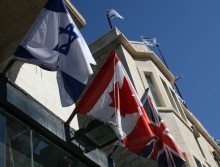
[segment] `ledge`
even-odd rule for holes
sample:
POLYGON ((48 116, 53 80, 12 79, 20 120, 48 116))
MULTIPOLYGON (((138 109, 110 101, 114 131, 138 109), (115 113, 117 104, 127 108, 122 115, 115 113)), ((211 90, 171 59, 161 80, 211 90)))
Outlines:
POLYGON ((193 132, 192 128, 188 125, 184 119, 172 108, 162 107, 157 107, 158 111, 161 112, 166 113, 170 113, 171 112, 175 114, 175 116, 177 116, 182 123, 192 132, 193 132))
MULTIPOLYGON (((218 146, 210 136, 210 135, 204 128, 201 124, 195 117, 194 115, 185 108, 184 111, 187 118, 190 122, 196 126, 201 134, 209 143, 218 153, 219 155, 220 153, 220 148, 218 146)), ((171 112, 175 114, 188 129, 192 132, 193 132, 192 128, 183 120, 179 114, 177 114, 175 110, 171 108, 163 107, 158 107, 158 111, 161 112, 167 113, 171 112)))
POLYGON ((97 149, 86 154, 83 153, 78 143, 74 141, 73 143, 69 142, 66 142, 66 138, 67 132, 75 130, 71 129, 67 129, 62 120, 56 116, 50 111, 37 101, 34 99, 27 93, 16 85, 10 81, 4 76, 0 73, 0 106, 10 114, 29 126, 34 130, 41 134, 56 144, 70 153, 74 155, 79 159, 88 163, 93 166, 110 166, 114 163, 112 159, 107 157, 103 152, 97 149))
POLYGON ((116 47, 116 46, 121 45, 133 56, 131 57, 140 58, 146 58, 146 60, 151 60, 165 76, 171 84, 173 84, 175 79, 175 78, 172 74, 163 63, 156 55, 156 54, 147 47, 145 45, 143 42, 136 42, 130 41, 116 28, 115 28, 110 31, 92 43, 89 47, 94 57, 96 58, 102 54, 108 52, 116 47), (144 47, 145 48, 142 52, 140 48, 140 47, 142 48, 144 47))

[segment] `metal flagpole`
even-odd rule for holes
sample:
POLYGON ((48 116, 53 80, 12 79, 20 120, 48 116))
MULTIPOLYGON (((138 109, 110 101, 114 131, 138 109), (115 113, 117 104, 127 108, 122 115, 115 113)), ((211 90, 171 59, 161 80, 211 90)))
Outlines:
POLYGON ((71 137, 70 123, 77 113, 75 110, 74 110, 66 122, 64 122, 64 127, 66 140, 67 142, 71 141, 72 135, 71 137))
POLYGON ((174 85, 178 93, 182 99, 183 99, 179 89, 176 83, 176 79, 175 78, 174 85))
POLYGON ((165 58, 164 58, 159 46, 159 44, 156 44, 157 49, 158 49, 164 63, 168 70, 169 70, 169 68, 165 60, 165 58))
MULTIPOLYGON (((176 78, 174 82, 174 85, 177 91, 177 92, 182 100, 183 100, 183 98, 179 89, 176 83, 176 81, 180 78, 176 78)), ((185 101, 183 104, 187 109, 187 104, 186 106, 185 101)))
POLYGON ((77 113, 76 111, 73 111, 69 118, 68 119, 65 123, 65 125, 69 125, 72 120, 77 113))
POLYGON ((109 25, 111 29, 113 28, 111 22, 108 12, 110 11, 107 11, 107 17, 109 25))
POLYGON ((108 156, 111 157, 114 152, 115 152, 119 145, 116 144, 111 152, 108 156))
MULTIPOLYGON (((160 49, 159 44, 154 45, 156 46, 159 51, 161 57, 165 65, 170 72, 170 69, 169 68, 162 53, 160 49)), ((174 83, 174 87, 175 87, 177 92, 182 99, 183 99, 182 95, 175 81, 176 81, 175 79, 174 83)), ((187 108, 186 104, 184 104, 186 108, 187 108)))

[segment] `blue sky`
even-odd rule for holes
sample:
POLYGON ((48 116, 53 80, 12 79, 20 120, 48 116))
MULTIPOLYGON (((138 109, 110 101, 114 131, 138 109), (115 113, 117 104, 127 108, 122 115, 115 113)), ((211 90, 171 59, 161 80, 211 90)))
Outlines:
MULTIPOLYGON (((109 1, 87 0, 71 0, 72 3, 78 10, 86 20, 87 24, 81 31, 88 45, 109 31, 110 29, 106 16, 107 9, 114 9, 124 17, 124 21, 117 19, 112 20, 113 27, 117 27, 129 40, 136 41, 141 41, 140 36, 156 37, 169 68, 175 76, 183 76, 183 79, 179 80, 177 84, 184 99, 190 111, 194 114, 213 137, 220 139, 220 120, 219 102, 220 88, 220 67, 219 63, 220 59, 220 18, 220 0, 187 0, 183 1, 171 0, 166 1, 162 0, 154 0, 123 1, 113 0, 109 1)), ((160 56, 156 48, 150 47, 158 56, 160 56)))

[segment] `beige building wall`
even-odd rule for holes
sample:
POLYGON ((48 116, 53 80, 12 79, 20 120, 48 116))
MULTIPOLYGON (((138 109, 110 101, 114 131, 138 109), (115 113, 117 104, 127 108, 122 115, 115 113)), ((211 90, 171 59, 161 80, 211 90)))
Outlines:
MULTIPOLYGON (((172 134, 175 140, 185 155, 187 160, 185 164, 186 167, 193 167, 201 165, 203 167, 219 167, 214 158, 212 153, 215 149, 220 154, 220 150, 219 148, 205 129, 184 105, 179 101, 173 88, 175 78, 172 74, 154 53, 141 42, 128 41, 124 35, 116 28, 100 38, 90 45, 90 48, 93 54, 100 66, 105 60, 109 52, 113 49, 115 49, 121 60, 140 98, 142 97, 146 88, 154 86, 152 90, 150 89, 149 95, 153 98, 162 117, 172 134), (197 128, 198 133, 194 132, 197 128), (192 127, 194 124, 194 130, 192 127), (149 82, 150 79, 152 83, 149 82)), ((122 148, 118 148, 112 156, 116 161, 116 166, 126 166, 130 167, 137 166, 157 166, 156 163, 136 155, 122 148)), ((110 153, 112 149, 112 145, 104 149, 105 152, 110 153)))
MULTIPOLYGON (((18 61, 13 64, 13 65, 11 69, 9 70, 8 74, 8 78, 21 88, 40 103, 64 121, 68 119, 72 112, 75 106, 74 104, 68 107, 62 107, 60 100, 59 93, 59 89, 58 89, 56 72, 48 71, 41 68, 37 66, 32 64, 22 63, 18 61)), ((76 118, 75 116, 73 121, 71 121, 71 127, 72 127, 77 130, 79 128, 78 125, 77 116, 76 118)))

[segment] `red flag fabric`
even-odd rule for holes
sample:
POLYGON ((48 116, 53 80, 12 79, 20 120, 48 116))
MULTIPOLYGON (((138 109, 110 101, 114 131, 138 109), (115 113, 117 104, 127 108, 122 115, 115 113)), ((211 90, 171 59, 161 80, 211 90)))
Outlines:
POLYGON ((112 127, 118 138, 121 142, 123 146, 127 148, 133 152, 138 154, 145 148, 146 144, 154 138, 154 136, 149 126, 150 122, 143 107, 131 82, 120 60, 114 50, 109 55, 106 61, 96 76, 83 96, 77 105, 76 104, 75 112, 83 113, 93 117, 103 122, 108 123, 112 127))
POLYGON ((142 100, 143 105, 151 122, 150 127, 156 138, 151 140, 146 146, 140 154, 140 155, 157 161, 159 167, 180 167, 184 164, 185 158, 182 152, 178 146, 170 132, 165 123, 162 119, 157 109, 151 99, 150 96, 146 95, 142 100))

